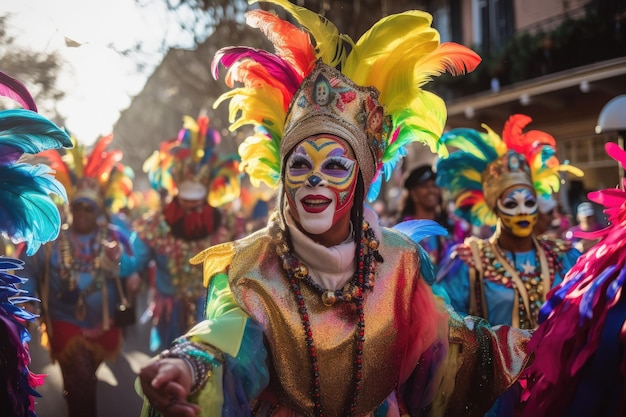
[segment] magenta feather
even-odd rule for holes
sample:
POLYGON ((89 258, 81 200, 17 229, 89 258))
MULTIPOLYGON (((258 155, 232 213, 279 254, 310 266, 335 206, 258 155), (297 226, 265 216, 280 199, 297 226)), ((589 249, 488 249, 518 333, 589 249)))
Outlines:
POLYGON ((26 109, 37 112, 37 107, 35 101, 26 87, 19 81, 0 71, 0 95, 12 99, 21 105, 26 109))
POLYGON ((249 47, 227 47, 219 50, 212 61, 211 68, 214 78, 218 80, 218 64, 222 63, 227 69, 236 62, 243 59, 251 59, 264 66, 271 75, 291 91, 295 93, 302 79, 284 60, 277 56, 266 51, 261 50, 249 47))

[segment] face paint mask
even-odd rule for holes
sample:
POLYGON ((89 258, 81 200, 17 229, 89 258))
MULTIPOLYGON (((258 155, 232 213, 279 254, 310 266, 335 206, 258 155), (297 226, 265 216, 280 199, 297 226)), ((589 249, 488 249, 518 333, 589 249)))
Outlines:
POLYGON ((513 235, 520 237, 526 237, 530 236, 537 221, 538 217, 538 206, 536 198, 532 191, 527 187, 512 187, 502 195, 496 202, 502 224, 506 229, 510 230, 513 235))
POLYGON ((285 189, 289 205, 294 217, 305 231, 311 234, 321 234, 328 231, 342 218, 350 213, 353 202, 357 179, 358 166, 355 160, 349 153, 347 145, 342 141, 336 138, 324 136, 320 136, 303 141, 297 146, 287 161, 285 176, 285 189))

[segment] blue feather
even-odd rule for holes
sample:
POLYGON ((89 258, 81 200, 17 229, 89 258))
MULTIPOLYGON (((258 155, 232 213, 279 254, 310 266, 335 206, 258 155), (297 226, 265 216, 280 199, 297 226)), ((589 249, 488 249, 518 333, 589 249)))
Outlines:
POLYGON ((478 157, 487 161, 493 161, 498 157, 492 140, 487 133, 468 128, 457 128, 443 134, 441 140, 446 146, 450 146, 457 147, 461 149, 465 149, 464 153, 474 154, 478 157), (475 152, 469 152, 470 149, 475 152))
POLYGON ((436 276, 433 264, 427 251, 418 243, 425 238, 432 236, 448 236, 448 231, 438 223, 432 220, 420 219, 416 220, 409 220, 396 224, 393 229, 403 233, 416 243, 420 260, 422 276, 430 286, 435 282, 436 276))
POLYGON ((430 257, 428 253, 422 246, 417 244, 420 261, 421 271, 422 275, 427 283, 432 286, 436 280, 436 276, 434 266, 430 257))
POLYGON ((0 227, 0 231, 6 232, 14 242, 27 242, 27 255, 33 255, 42 244, 55 239, 58 235, 61 223, 61 218, 57 206, 50 197, 50 194, 56 194, 67 200, 67 195, 65 189, 51 174, 52 170, 47 165, 32 165, 21 163, 10 166, 0 165, 0 218, 4 220, 0 227))
POLYGON ((436 221, 423 219, 417 220, 409 220, 401 222, 392 227, 393 229, 403 233, 416 243, 418 243, 426 237, 435 236, 447 236, 448 234, 447 230, 436 221))
MULTIPOLYGON (((19 270, 23 269, 24 261, 18 259, 5 257, 0 255, 0 278, 6 278, 3 271, 19 270)), ((10 276, 13 277, 15 276, 10 276)))
POLYGON ((378 196, 379 195, 382 184, 382 174, 380 171, 375 177, 370 186, 369 190, 367 194, 367 202, 371 202, 375 201, 378 196))
POLYGON ((626 279, 626 268, 620 270, 620 272, 618 276, 608 287, 606 291, 607 298, 613 300, 618 294, 620 289, 624 286, 624 282, 626 279))

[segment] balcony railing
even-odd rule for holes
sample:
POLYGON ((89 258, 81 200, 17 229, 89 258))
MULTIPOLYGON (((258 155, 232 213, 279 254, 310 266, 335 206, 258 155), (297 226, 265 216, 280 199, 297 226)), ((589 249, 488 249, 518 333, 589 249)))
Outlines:
POLYGON ((626 12, 621 5, 622 13, 613 7, 598 9, 590 3, 584 13, 571 11, 561 17, 561 21, 553 18, 549 21, 544 21, 515 33, 502 50, 492 53, 478 52, 484 60, 474 72, 463 77, 441 76, 433 84, 433 88, 447 100, 451 100, 546 75, 615 58, 626 56, 626 12))

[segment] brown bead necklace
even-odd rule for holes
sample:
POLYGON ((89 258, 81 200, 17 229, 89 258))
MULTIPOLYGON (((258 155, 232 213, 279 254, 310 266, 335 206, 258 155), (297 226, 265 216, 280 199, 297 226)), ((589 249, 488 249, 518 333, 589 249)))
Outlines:
POLYGON ((363 303, 364 292, 373 289, 376 264, 384 260, 378 251, 378 243, 373 230, 368 223, 364 220, 358 248, 359 259, 356 271, 351 279, 342 289, 334 290, 324 289, 310 277, 307 266, 296 257, 285 240, 284 233, 275 221, 269 225, 276 248, 276 253, 280 257, 298 306, 306 340, 307 352, 311 363, 312 379, 313 383, 311 396, 314 404, 314 416, 319 417, 325 417, 321 402, 320 380, 317 354, 307 308, 300 287, 301 282, 313 289, 321 298, 325 305, 331 307, 337 302, 354 302, 358 317, 357 330, 355 334, 355 348, 356 352, 353 371, 353 385, 348 413, 342 415, 354 416, 359 392, 361 387, 363 354, 363 346, 365 339, 365 327, 363 303))

